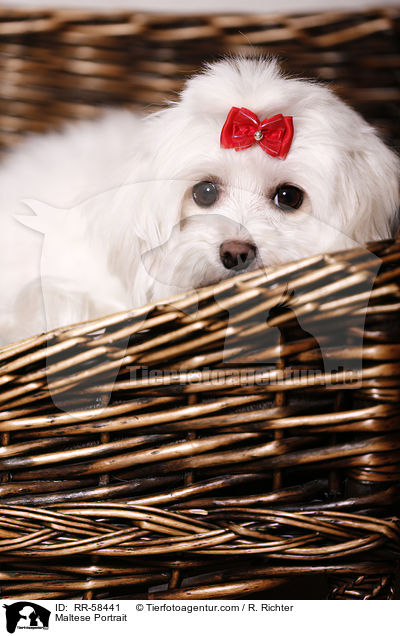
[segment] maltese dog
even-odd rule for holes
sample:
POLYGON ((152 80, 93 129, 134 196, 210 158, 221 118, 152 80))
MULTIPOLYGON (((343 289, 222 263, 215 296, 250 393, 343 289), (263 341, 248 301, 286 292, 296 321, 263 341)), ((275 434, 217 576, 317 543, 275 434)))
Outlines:
POLYGON ((141 118, 127 111, 111 110, 100 120, 69 125, 62 132, 33 137, 13 152, 0 165, 0 258, 2 273, 0 284, 0 340, 4 343, 62 326, 137 306, 225 279, 235 274, 298 259, 321 252, 340 250, 393 235, 398 211, 399 160, 364 119, 329 90, 315 82, 284 77, 273 59, 237 59, 220 60, 187 82, 179 100, 158 113, 141 118))

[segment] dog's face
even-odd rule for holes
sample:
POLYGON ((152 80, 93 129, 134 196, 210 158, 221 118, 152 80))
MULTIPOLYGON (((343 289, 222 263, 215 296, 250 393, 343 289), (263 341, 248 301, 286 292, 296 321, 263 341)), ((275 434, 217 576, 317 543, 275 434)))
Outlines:
POLYGON ((311 82, 282 78, 274 62, 237 60, 220 62, 188 82, 180 102, 148 121, 146 146, 155 149, 149 203, 152 207, 154 223, 150 250, 144 257, 145 268, 154 278, 154 296, 161 294, 159 283, 178 291, 209 284, 241 272, 296 259, 321 252, 343 249, 371 240, 386 238, 391 235, 398 207, 398 160, 363 119, 327 89, 311 82), (294 137, 286 159, 280 159, 269 155, 256 143, 244 150, 228 149, 220 146, 221 129, 232 106, 248 108, 262 120, 280 113, 293 118, 294 137))

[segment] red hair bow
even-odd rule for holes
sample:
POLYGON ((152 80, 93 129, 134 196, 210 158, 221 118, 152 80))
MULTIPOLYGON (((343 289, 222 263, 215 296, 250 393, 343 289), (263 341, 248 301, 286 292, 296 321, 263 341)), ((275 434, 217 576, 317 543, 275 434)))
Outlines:
POLYGON ((265 152, 270 155, 281 159, 285 159, 289 151, 293 137, 293 126, 292 117, 279 114, 266 119, 261 122, 253 112, 245 108, 232 107, 222 128, 220 142, 222 147, 227 148, 233 148, 237 151, 251 147, 254 143, 258 143, 265 152))

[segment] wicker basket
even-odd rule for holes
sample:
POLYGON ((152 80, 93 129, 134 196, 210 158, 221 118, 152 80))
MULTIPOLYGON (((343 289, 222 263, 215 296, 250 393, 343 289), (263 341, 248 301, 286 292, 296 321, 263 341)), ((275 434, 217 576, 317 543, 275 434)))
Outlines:
MULTIPOLYGON (((273 269, 245 274, 205 289, 91 323, 65 328, 1 349, 0 404, 0 499, 0 593, 3 598, 161 598, 186 599, 251 597, 300 598, 306 582, 315 597, 322 593, 331 598, 392 598, 400 543, 399 501, 400 497, 400 243, 394 240, 376 243, 353 251, 313 257, 273 269)), ((298 72, 339 80, 338 89, 396 142, 394 97, 400 92, 395 82, 399 58, 394 48, 399 12, 394 9, 353 14, 335 13, 306 16, 221 16, 186 18, 136 14, 100 15, 78 12, 1 12, 3 106, 0 118, 1 142, 7 147, 29 131, 55 126, 65 119, 93 116, 104 103, 155 103, 179 89, 183 76, 205 59, 254 46, 279 52, 298 72)))

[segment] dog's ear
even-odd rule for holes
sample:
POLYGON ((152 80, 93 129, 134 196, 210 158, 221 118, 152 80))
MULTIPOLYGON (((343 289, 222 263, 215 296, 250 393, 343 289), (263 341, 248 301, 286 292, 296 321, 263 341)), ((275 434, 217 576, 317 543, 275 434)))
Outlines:
POLYGON ((399 225, 400 158, 384 144, 373 129, 369 126, 365 126, 361 145, 358 141, 355 147, 349 147, 346 169, 341 171, 341 187, 343 191, 348 193, 349 198, 348 205, 354 212, 350 221, 353 239, 362 243, 371 240, 385 239, 395 235, 399 225))
POLYGON ((185 179, 177 178, 164 178, 162 172, 160 177, 150 181, 146 190, 143 194, 141 214, 141 218, 136 220, 140 223, 139 231, 145 229, 146 233, 147 245, 150 247, 155 247, 164 243, 170 239, 171 232, 178 227, 181 220, 183 204, 186 192, 192 183, 185 179))
POLYGON ((132 174, 129 182, 114 190, 108 204, 109 216, 113 225, 118 228, 122 243, 131 240, 132 232, 141 240, 146 250, 159 246, 169 239, 172 229, 180 222, 184 196, 186 191, 190 185, 187 180, 169 178, 149 159, 144 172, 138 175, 132 174))

